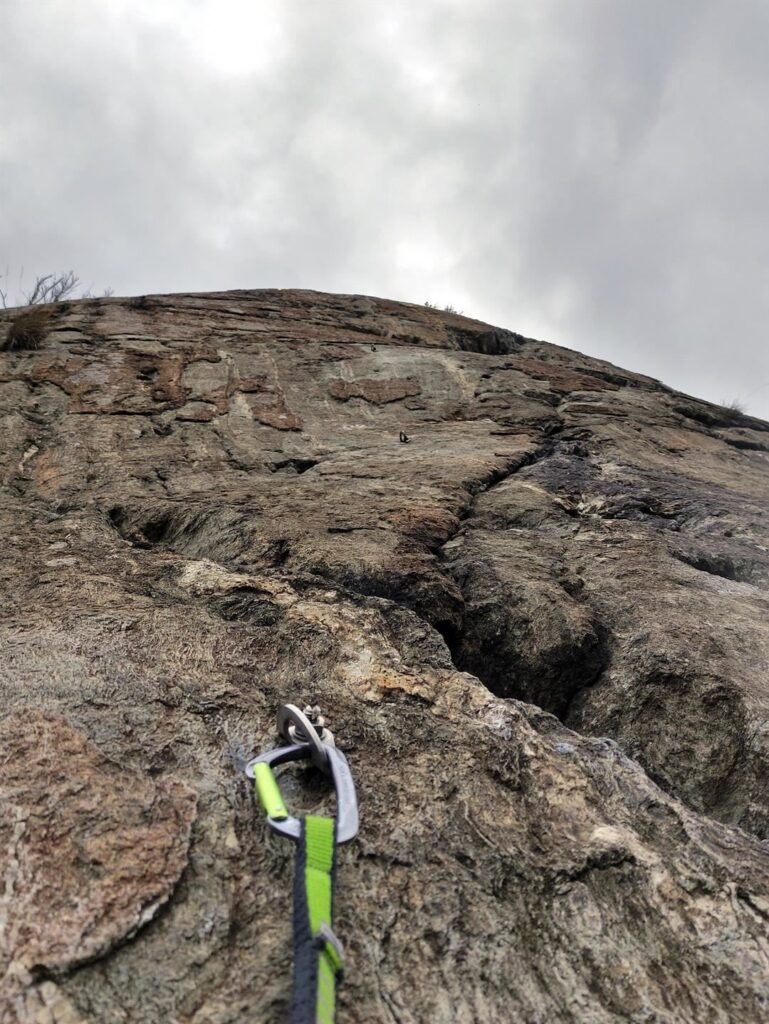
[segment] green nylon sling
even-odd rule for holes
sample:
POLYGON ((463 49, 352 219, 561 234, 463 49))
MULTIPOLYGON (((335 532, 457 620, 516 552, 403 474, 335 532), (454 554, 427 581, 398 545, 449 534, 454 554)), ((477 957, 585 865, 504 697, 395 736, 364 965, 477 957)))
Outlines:
POLYGON ((309 815, 302 820, 302 830, 297 852, 294 886, 294 973, 291 1024, 334 1024, 337 981, 342 969, 342 959, 332 929, 336 852, 335 819, 309 815))

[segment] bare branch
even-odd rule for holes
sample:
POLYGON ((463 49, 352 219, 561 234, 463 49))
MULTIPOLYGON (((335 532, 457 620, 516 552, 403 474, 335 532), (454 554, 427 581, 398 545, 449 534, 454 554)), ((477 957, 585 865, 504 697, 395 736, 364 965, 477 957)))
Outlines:
POLYGON ((53 275, 49 274, 44 276, 39 276, 36 280, 35 284, 31 292, 25 294, 25 304, 29 305, 33 305, 45 302, 44 295, 48 287, 53 275))
POLYGON ((72 270, 60 275, 54 282, 51 301, 57 302, 69 296, 79 284, 79 279, 72 270))
POLYGON ((25 295, 25 304, 30 305, 53 303, 58 302, 70 295, 79 284, 79 279, 72 270, 56 274, 49 274, 40 276, 36 279, 33 289, 25 295))

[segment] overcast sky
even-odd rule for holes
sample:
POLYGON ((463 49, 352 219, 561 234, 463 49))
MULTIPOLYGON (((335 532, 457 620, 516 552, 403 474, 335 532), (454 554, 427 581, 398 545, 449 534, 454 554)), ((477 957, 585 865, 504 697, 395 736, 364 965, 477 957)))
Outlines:
POLYGON ((74 268, 86 286, 126 294, 235 288, 302 287, 453 305, 466 314, 596 355, 715 401, 740 400, 752 413, 769 418, 769 20, 766 0, 146 0, 0 0, 0 266, 28 283, 38 272, 74 268))

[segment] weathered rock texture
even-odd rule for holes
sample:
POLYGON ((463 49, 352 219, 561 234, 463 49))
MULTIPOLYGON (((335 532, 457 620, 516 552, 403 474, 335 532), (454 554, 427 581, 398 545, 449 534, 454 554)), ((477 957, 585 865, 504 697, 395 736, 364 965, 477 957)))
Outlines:
MULTIPOLYGON (((769 593, 769 424, 673 392, 658 383, 579 354, 446 313, 369 298, 300 292, 235 293, 81 301, 52 308, 32 351, 6 312, 0 325, 2 524, 0 904, 0 1021, 9 1022, 232 1024, 284 1021, 290 981, 291 845, 268 834, 241 770, 247 757, 272 745, 277 705, 307 699, 322 705, 352 763, 361 799, 361 837, 340 853, 337 911, 349 955, 339 1023, 759 1022, 769 1019, 769 593)), ((295 804, 324 807, 325 790, 312 773, 299 771, 284 784, 295 804)))

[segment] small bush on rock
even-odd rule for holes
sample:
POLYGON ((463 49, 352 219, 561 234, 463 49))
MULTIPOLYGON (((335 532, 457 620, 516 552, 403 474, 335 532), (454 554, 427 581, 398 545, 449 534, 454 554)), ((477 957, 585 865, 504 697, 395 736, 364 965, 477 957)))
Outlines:
POLYGON ((40 346, 48 333, 50 324, 50 310, 44 307, 36 306, 17 315, 11 322, 6 338, 0 347, 5 351, 37 350, 40 346))

